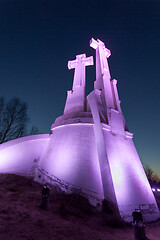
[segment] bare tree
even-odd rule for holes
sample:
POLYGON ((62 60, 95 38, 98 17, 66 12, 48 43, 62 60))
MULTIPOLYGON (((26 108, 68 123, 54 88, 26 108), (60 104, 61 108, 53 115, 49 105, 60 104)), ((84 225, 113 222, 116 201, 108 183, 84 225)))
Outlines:
POLYGON ((30 130, 29 135, 35 135, 39 133, 39 131, 37 127, 36 126, 32 126, 30 130))
POLYGON ((153 171, 150 167, 149 165, 145 164, 143 164, 144 169, 147 177, 149 181, 152 181, 153 175, 153 171))
POLYGON ((155 173, 154 172, 149 165, 145 164, 143 164, 144 169, 147 177, 150 184, 150 185, 155 187, 156 185, 159 186, 160 186, 160 180, 159 176, 155 173))
POLYGON ((152 179, 152 181, 156 182, 157 183, 158 183, 160 179, 159 178, 157 174, 155 173, 154 172, 152 179))
POLYGON ((26 135, 27 130, 26 130, 28 119, 29 121, 27 114, 27 105, 26 103, 21 101, 19 98, 14 98, 7 103, 5 104, 3 98, 0 98, 0 143, 1 143, 14 139, 21 137, 25 135, 26 135))

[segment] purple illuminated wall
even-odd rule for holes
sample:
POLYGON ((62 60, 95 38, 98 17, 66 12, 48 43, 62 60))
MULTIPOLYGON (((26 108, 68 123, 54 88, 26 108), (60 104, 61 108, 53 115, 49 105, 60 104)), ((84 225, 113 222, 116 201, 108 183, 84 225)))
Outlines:
POLYGON ((42 134, 44 135, 39 135, 24 137, 7 142, 0 145, 0 173, 11 173, 18 174, 26 176, 34 176, 37 165, 41 157, 43 152, 47 145, 51 137, 47 134, 42 134))
POLYGON ((42 182, 48 181, 63 188, 67 192, 78 190, 80 194, 87 196, 94 205, 105 198, 117 204, 122 218, 128 221, 132 221, 132 213, 135 208, 140 208, 143 213, 145 220, 149 221, 159 218, 159 211, 154 197, 133 142, 133 134, 128 131, 126 123, 120 107, 120 102, 117 89, 117 80, 111 80, 107 59, 111 54, 110 50, 106 48, 103 41, 91 39, 90 46, 96 50, 96 80, 94 83, 94 89, 86 98, 84 97, 85 77, 84 72, 85 66, 80 59, 86 55, 78 55, 74 61, 75 72, 72 90, 68 92, 64 114, 55 120, 51 128, 52 136, 48 146, 44 154, 39 163, 36 180, 42 182), (85 101, 87 108, 83 109, 85 101))
POLYGON ((96 52, 96 80, 94 83, 94 90, 85 98, 85 67, 93 64, 93 57, 86 58, 86 54, 77 55, 75 60, 69 61, 68 65, 69 69, 75 69, 73 88, 68 93, 63 115, 57 118, 51 127, 51 135, 40 135, 27 137, 11 141, 0 146, 0 173, 12 173, 35 176, 35 180, 42 183, 48 182, 61 188, 68 193, 75 191, 87 197, 92 204, 101 203, 104 198, 117 204, 120 213, 123 219, 127 221, 132 221, 132 213, 135 208, 141 209, 143 216, 146 221, 156 220, 160 215, 155 199, 147 179, 133 142, 133 134, 128 131, 126 123, 123 114, 121 110, 117 87, 117 80, 111 78, 107 59, 111 54, 110 50, 106 48, 104 42, 91 38, 90 45, 96 52))

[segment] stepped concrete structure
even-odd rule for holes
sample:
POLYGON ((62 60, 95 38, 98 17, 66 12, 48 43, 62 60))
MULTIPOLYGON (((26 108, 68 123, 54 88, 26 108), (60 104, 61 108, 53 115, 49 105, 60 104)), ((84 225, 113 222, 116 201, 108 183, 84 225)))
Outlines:
POLYGON ((67 92, 67 97, 63 115, 57 118, 51 127, 51 134, 32 136, 22 138, 5 143, 0 146, 0 173, 13 173, 28 176, 33 176, 36 181, 44 184, 46 182, 59 187, 67 193, 76 192, 88 198, 90 202, 94 205, 101 203, 104 198, 116 204, 122 218, 126 221, 132 222, 132 213, 136 208, 141 210, 145 221, 152 221, 158 219, 160 215, 156 202, 139 157, 133 142, 133 134, 129 132, 120 106, 120 102, 117 89, 117 80, 111 80, 110 72, 107 59, 111 54, 102 41, 91 39, 90 46, 96 50, 96 80, 94 83, 94 90, 85 98, 85 67, 93 64, 93 57, 86 57, 86 54, 77 55, 75 60, 68 62, 68 69, 75 69, 72 90, 67 92))

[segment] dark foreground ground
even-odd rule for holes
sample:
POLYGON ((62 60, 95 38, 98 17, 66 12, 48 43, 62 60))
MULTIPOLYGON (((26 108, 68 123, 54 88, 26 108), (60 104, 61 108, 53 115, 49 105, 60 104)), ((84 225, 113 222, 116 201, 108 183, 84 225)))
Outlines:
MULTIPOLYGON (((51 192, 49 210, 43 210, 39 207, 41 200, 41 192, 42 186, 34 182, 30 179, 27 179, 23 177, 14 175, 8 175, 0 175, 0 240, 120 240, 130 240, 134 239, 133 227, 125 224, 112 216, 111 212, 105 213, 95 213, 86 199, 77 195, 66 195, 62 193, 59 193, 55 190, 51 192)), ((151 240, 160 240, 160 220, 146 225, 146 231, 147 237, 151 240)))

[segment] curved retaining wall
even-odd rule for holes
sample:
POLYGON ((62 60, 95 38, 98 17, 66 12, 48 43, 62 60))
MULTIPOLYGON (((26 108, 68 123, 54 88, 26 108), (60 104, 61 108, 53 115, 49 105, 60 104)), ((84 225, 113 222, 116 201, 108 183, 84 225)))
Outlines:
POLYGON ((10 173, 24 175, 28 175, 30 176, 34 174, 36 168, 41 156, 42 156, 43 152, 47 145, 50 139, 50 135, 46 134, 42 134, 40 135, 36 135, 24 137, 7 142, 0 145, 0 173, 10 173))
POLYGON ((52 180, 59 183, 64 190, 69 191, 75 188, 79 189, 80 192, 85 193, 89 195, 93 195, 97 198, 103 199, 103 193, 101 177, 100 170, 95 141, 93 126, 93 124, 77 123, 79 124, 68 124, 53 128, 52 136, 49 144, 44 154, 39 163, 39 179, 35 179, 43 182, 49 181, 52 177, 52 180), (47 177, 48 174, 48 179, 45 179, 45 175, 47 177))

